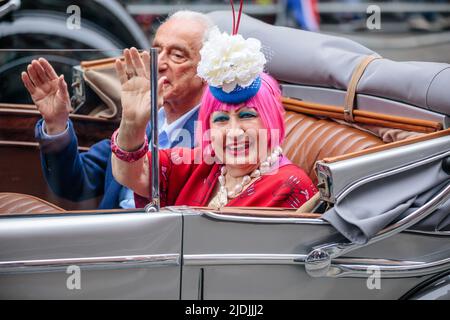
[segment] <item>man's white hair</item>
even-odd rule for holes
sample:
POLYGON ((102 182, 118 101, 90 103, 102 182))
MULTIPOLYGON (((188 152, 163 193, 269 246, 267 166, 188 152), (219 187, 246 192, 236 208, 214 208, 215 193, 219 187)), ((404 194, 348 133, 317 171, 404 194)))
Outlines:
POLYGON ((173 19, 182 19, 195 21, 200 23, 204 25, 205 26, 205 30, 203 40, 206 40, 207 36, 208 36, 209 32, 215 25, 211 18, 205 14, 199 12, 188 10, 180 10, 172 14, 167 18, 166 22, 169 21, 173 19))

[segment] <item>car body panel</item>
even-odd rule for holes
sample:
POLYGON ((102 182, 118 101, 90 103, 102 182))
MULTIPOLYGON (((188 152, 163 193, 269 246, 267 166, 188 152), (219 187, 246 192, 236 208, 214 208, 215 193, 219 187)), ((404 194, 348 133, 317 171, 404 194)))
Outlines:
MULTIPOLYGON (((0 227, 1 242, 0 283, 1 298, 78 299, 178 299, 181 290, 181 299, 397 299, 432 276, 387 278, 380 278, 380 288, 368 288, 372 273, 368 272, 367 276, 335 278, 331 277, 313 278, 305 270, 303 263, 294 261, 295 256, 306 255, 314 246, 340 237, 329 224, 318 219, 264 219, 254 222, 244 219, 216 220, 205 214, 173 208, 159 213, 76 214, 72 215, 28 217, 2 217, 0 227), (184 233, 183 246, 183 267, 175 264, 143 265, 138 263, 125 265, 109 264, 94 266, 81 265, 81 290, 69 290, 66 285, 70 275, 64 267, 41 268, 29 267, 5 269, 5 261, 27 261, 65 259, 79 257, 123 257, 176 254, 181 252, 181 237, 184 233), (181 231, 181 214, 186 228, 181 231)), ((448 237, 423 235, 405 232, 388 239, 354 251, 350 256, 370 259, 377 258, 403 260, 415 260, 432 252, 448 250, 448 237)))
POLYGON ((432 281, 425 286, 418 290, 412 295, 407 298, 414 300, 450 300, 450 275, 447 271, 447 274, 437 278, 432 281))
POLYGON ((132 212, 108 214, 83 214, 24 217, 3 217, 0 222, 0 297, 4 299, 17 298, 51 299, 70 298, 99 299, 98 298, 179 299, 180 289, 181 215, 174 213, 163 213, 150 214, 132 212), (81 290, 69 290, 66 284, 71 273, 67 273, 69 265, 78 265, 81 269, 81 290), (172 258, 165 262, 160 259, 153 263, 142 264, 136 258, 149 256, 161 258, 168 255, 172 258), (89 264, 87 258, 99 258, 97 264, 89 264), (115 263, 107 260, 117 261, 117 257, 125 257, 125 261, 115 263))
MULTIPOLYGON (((303 263, 294 261, 296 256, 307 255, 313 247, 340 237, 330 225, 312 220, 308 223, 307 219, 278 219, 256 222, 232 220, 215 220, 210 217, 199 214, 185 214, 184 255, 182 299, 197 299, 201 296, 205 299, 397 299, 430 276, 400 278, 381 278, 379 289, 370 289, 367 284, 373 274, 369 272, 365 276, 337 278, 330 277, 313 278, 305 272, 303 263)), ((375 259, 416 260, 419 256, 448 249, 448 238, 438 237, 424 237, 420 234, 402 233, 385 240, 357 250, 346 256, 375 259)))

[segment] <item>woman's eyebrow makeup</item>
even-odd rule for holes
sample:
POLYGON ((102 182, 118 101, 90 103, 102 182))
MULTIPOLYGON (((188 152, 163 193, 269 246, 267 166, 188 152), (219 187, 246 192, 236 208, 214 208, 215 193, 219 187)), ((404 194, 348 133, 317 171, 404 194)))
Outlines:
POLYGON ((228 120, 229 118, 229 117, 228 113, 227 113, 220 111, 218 113, 214 115, 213 113, 213 119, 212 121, 214 122, 228 120))
POLYGON ((238 115, 247 114, 253 115, 257 116, 258 114, 256 110, 248 109, 244 110, 240 110, 238 113, 238 115))

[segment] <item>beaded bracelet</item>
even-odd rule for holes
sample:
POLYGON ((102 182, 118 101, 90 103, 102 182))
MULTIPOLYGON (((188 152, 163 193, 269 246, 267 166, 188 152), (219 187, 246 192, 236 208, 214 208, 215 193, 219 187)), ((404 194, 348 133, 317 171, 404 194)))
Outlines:
POLYGON ((114 153, 116 157, 123 161, 131 163, 136 161, 142 158, 148 151, 148 140, 146 135, 145 137, 144 144, 138 150, 130 152, 126 151, 122 149, 117 145, 117 141, 116 141, 119 130, 118 128, 113 134, 111 138, 111 149, 113 153, 114 153))

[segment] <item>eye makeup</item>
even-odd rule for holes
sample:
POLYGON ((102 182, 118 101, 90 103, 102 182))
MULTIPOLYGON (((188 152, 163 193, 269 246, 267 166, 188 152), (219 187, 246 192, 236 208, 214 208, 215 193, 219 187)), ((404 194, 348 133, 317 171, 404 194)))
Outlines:
POLYGON ((213 123, 220 122, 228 121, 230 119, 229 115, 228 115, 224 113, 219 113, 215 115, 213 115, 213 123))
POLYGON ((243 118, 254 118, 258 116, 258 113, 256 111, 250 110, 243 110, 238 112, 238 117, 242 119, 243 118))

